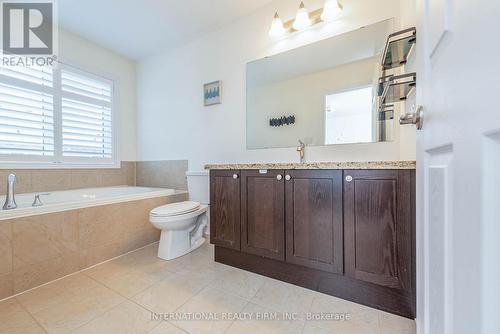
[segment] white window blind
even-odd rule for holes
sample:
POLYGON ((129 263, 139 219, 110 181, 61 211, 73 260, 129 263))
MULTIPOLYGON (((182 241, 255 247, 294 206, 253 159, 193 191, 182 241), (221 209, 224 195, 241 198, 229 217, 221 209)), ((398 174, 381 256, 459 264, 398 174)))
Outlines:
POLYGON ((0 67, 0 160, 12 163, 30 162, 95 165, 111 164, 115 162, 113 116, 113 82, 95 75, 81 71, 62 64, 59 69, 24 67, 0 67))
POLYGON ((2 67, 0 69, 0 154, 9 156, 13 158, 24 156, 54 156, 54 105, 52 68, 2 67))
POLYGON ((108 159, 112 159, 113 149, 112 106, 112 83, 103 79, 93 78, 87 75, 72 71, 63 68, 61 71, 62 103, 62 153, 63 157, 97 158, 108 159))

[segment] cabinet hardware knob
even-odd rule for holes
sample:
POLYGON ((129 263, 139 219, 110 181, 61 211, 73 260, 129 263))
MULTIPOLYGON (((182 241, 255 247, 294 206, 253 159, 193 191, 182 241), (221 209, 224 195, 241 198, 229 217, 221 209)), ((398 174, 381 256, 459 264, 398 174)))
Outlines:
POLYGON ((291 176, 290 175, 286 175, 285 178, 288 182, 289 181, 291 180, 291 176))
POLYGON ((278 181, 281 181, 283 178, 284 177, 280 174, 278 174, 276 178, 277 178, 278 181))
POLYGON ((233 179, 238 179, 239 177, 239 175, 237 174, 233 174, 233 179))
POLYGON ((349 175, 347 176, 346 176, 345 180, 348 182, 352 182, 353 181, 353 177, 349 175))

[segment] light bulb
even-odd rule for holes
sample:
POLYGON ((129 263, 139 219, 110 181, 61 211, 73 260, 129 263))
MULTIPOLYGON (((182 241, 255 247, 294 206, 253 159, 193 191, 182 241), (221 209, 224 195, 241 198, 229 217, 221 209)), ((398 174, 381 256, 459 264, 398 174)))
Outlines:
POLYGON ((301 2, 299 9, 297 12, 296 18, 293 24, 293 28, 296 30, 302 30, 307 28, 311 26, 311 22, 308 11, 307 11, 303 2, 301 2))
POLYGON ((286 31, 286 28, 285 30, 283 22, 281 19, 278 14, 278 12, 276 12, 275 16, 274 16, 269 34, 272 37, 279 37, 284 35, 286 31))
POLYGON ((326 22, 332 21, 336 19, 340 16, 342 12, 342 8, 338 2, 338 0, 326 0, 321 17, 322 20, 326 22))

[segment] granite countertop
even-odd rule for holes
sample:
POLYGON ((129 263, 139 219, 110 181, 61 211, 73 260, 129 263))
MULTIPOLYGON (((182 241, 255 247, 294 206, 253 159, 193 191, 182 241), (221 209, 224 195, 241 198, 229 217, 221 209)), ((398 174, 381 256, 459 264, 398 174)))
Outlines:
POLYGON ((290 170, 297 169, 356 169, 360 170, 377 169, 416 169, 416 161, 368 161, 366 162, 307 162, 302 164, 300 163, 247 163, 225 164, 209 164, 205 165, 205 169, 210 170, 229 170, 252 169, 286 169, 290 170))

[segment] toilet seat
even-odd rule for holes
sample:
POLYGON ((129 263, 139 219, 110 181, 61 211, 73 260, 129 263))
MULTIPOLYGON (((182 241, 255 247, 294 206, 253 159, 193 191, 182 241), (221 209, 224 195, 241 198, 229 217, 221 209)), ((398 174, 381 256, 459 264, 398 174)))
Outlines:
POLYGON ((168 204, 154 209, 150 212, 150 216, 155 217, 172 217, 184 215, 191 213, 200 209, 201 204, 198 202, 188 201, 180 202, 168 204))

